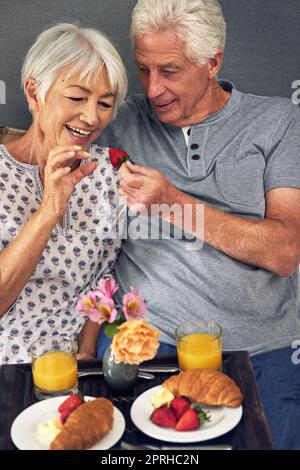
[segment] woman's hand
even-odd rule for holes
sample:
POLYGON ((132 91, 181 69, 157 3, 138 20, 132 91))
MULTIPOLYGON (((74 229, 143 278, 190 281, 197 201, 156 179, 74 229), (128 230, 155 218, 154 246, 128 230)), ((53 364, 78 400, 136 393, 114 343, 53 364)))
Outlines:
POLYGON ((79 347, 77 355, 77 359, 80 360, 84 360, 95 359, 96 357, 96 351, 94 342, 90 343, 86 341, 84 343, 80 344, 79 343, 79 347))
POLYGON ((95 359, 96 355, 91 352, 90 352, 82 351, 84 352, 79 352, 77 355, 77 359, 80 360, 86 360, 95 359))
POLYGON ((59 220, 66 211, 68 202, 73 192, 76 185, 86 176, 92 173, 96 169, 96 164, 90 162, 72 169, 72 164, 74 168, 74 161, 88 158, 90 155, 79 146, 57 146, 49 152, 47 163, 44 168, 44 173, 43 177, 44 183, 44 196, 42 201, 40 210, 49 217, 59 220))
POLYGON ((100 325, 88 319, 82 329, 78 336, 78 349, 77 360, 83 360, 92 359, 96 358, 97 348, 97 342, 99 334, 100 329, 100 325))

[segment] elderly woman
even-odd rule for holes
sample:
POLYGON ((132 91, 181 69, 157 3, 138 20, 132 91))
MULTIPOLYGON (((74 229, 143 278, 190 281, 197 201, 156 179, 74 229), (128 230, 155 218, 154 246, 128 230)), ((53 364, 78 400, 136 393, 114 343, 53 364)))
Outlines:
POLYGON ((98 328, 97 323, 90 323, 74 312, 74 307, 81 293, 93 287, 102 275, 110 272, 121 245, 111 227, 118 210, 117 175, 110 163, 107 148, 90 145, 108 124, 126 94, 127 80, 123 63, 117 51, 104 35, 94 29, 83 29, 71 24, 58 24, 42 33, 27 54, 22 71, 22 85, 33 117, 31 126, 19 140, 0 146, 1 189, 0 206, 1 241, 2 249, 0 256, 0 364, 30 361, 29 350, 32 343, 41 336, 63 334, 70 336, 78 336, 80 358, 95 357, 98 328))

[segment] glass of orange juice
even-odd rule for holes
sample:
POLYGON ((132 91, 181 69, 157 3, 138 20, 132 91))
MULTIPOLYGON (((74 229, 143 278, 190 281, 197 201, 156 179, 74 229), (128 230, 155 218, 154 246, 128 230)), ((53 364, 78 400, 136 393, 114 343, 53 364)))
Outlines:
POLYGON ((176 339, 179 368, 183 370, 202 368, 212 368, 220 371, 222 366, 222 331, 220 326, 215 322, 211 320, 198 320, 200 321, 181 324, 176 330, 176 339))
POLYGON ((38 399, 43 399, 63 395, 67 395, 77 393, 77 342, 70 338, 63 336, 54 336, 50 337, 43 337, 33 343, 30 349, 32 361, 32 372, 35 391, 35 394, 38 399))

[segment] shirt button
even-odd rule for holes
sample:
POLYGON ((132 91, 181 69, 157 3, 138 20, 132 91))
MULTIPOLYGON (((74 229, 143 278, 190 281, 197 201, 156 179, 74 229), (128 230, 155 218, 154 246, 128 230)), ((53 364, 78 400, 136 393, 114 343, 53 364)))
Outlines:
POLYGON ((198 160, 202 157, 199 156, 201 155, 196 154, 192 155, 191 159, 192 157, 192 160, 198 160))
POLYGON ((191 149, 194 150, 198 149, 199 147, 199 145, 194 143, 194 144, 191 145, 191 149))
POLYGON ((188 129, 187 134, 190 135, 191 131, 191 129, 188 129))

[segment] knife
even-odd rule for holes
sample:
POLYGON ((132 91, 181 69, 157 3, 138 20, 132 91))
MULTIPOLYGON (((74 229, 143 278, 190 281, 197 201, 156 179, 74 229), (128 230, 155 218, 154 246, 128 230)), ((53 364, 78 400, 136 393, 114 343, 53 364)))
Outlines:
POLYGON ((178 367, 174 366, 152 366, 148 365, 150 366, 140 367, 139 366, 139 370, 142 372, 161 373, 172 373, 179 372, 180 370, 178 367))
MULTIPOLYGON (((101 370, 96 370, 94 371, 90 370, 92 371, 78 372, 78 378, 86 376, 97 375, 103 375, 103 371, 101 370)), ((139 371, 138 376, 140 378, 151 380, 155 379, 155 376, 152 374, 145 372, 139 371)))

